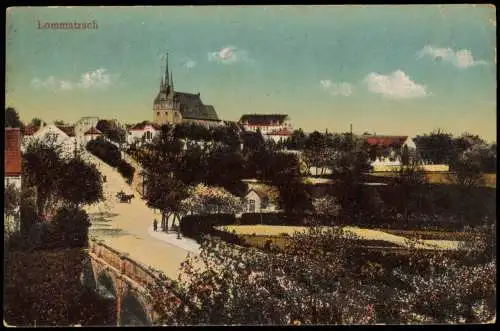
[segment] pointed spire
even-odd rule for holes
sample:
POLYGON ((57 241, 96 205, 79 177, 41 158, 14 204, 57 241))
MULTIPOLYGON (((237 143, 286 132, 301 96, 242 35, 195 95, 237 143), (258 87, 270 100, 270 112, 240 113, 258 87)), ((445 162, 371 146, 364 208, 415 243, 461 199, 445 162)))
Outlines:
POLYGON ((170 73, 170 84, 172 91, 174 90, 173 75, 173 69, 170 73))
POLYGON ((166 54, 166 64, 164 80, 165 84, 169 85, 169 73, 168 69, 169 71, 168 60, 168 51, 166 54))

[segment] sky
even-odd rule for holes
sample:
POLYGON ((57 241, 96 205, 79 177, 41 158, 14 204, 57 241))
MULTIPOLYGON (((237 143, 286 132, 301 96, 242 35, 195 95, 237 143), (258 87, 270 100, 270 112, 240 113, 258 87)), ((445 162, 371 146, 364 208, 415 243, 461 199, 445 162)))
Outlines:
POLYGON ((492 5, 421 5, 379 6, 261 6, 89 7, 70 8, 14 7, 7 10, 6 63, 6 104, 17 109, 23 122, 37 116, 48 122, 58 119, 72 123, 84 116, 115 118, 128 124, 153 119, 153 100, 159 89, 162 63, 167 51, 176 91, 200 93, 203 102, 214 106, 221 120, 237 120, 245 113, 284 113, 289 115, 294 128, 312 131, 347 132, 351 123, 355 133, 414 135, 428 133, 437 129, 457 135, 466 132, 477 134, 489 141, 496 141, 496 11, 492 5), (96 22, 97 29, 41 29, 46 22, 96 22))

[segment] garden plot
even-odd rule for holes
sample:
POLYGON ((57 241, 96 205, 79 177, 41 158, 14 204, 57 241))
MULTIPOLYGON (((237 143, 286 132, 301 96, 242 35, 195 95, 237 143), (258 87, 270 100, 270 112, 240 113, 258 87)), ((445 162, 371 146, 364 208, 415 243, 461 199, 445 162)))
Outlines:
MULTIPOLYGON (((458 249, 459 243, 458 241, 441 240, 414 240, 412 241, 405 237, 384 232, 384 231, 360 228, 356 227, 344 227, 345 231, 354 235, 360 240, 371 241, 383 241, 396 246, 409 248, 413 244, 415 248, 424 249, 458 249)), ((301 226, 282 226, 260 225, 230 225, 226 226, 219 226, 217 229, 236 233, 234 234, 249 236, 247 235, 266 236, 291 236, 297 232, 302 232, 306 231, 307 227, 301 226)))

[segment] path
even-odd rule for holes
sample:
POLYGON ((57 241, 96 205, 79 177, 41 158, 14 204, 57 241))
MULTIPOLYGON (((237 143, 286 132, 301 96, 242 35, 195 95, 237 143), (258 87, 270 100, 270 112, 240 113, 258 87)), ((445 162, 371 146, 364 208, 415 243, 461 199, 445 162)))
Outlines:
POLYGON ((187 238, 177 239, 177 236, 152 236, 149 232, 153 219, 161 219, 160 214, 150 209, 137 193, 128 185, 123 177, 114 169, 89 153, 85 151, 83 157, 91 163, 96 164, 99 170, 108 179, 103 185, 105 199, 100 203, 85 208, 91 218, 92 225, 90 229, 90 236, 102 240, 111 247, 121 252, 128 253, 131 258, 141 263, 152 267, 164 272, 167 277, 177 278, 180 264, 187 256, 195 254, 197 246, 192 240, 187 238), (127 194, 136 194, 130 203, 120 203, 116 198, 116 193, 122 190, 127 194))

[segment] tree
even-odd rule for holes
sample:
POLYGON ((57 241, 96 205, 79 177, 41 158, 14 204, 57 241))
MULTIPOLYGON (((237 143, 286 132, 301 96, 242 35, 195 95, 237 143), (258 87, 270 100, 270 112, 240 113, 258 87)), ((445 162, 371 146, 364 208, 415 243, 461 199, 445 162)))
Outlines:
POLYGON ((335 197, 327 195, 322 197, 314 199, 312 203, 315 215, 317 215, 317 218, 323 221, 323 224, 335 224, 334 219, 338 217, 340 213, 342 208, 335 197))
POLYGON ((210 187, 203 184, 199 184, 189 189, 189 197, 181 201, 182 208, 186 213, 188 212, 196 214, 229 213, 237 213, 242 211, 242 203, 241 199, 233 195, 220 187, 210 187))
POLYGON ((17 215, 18 209, 19 209, 21 193, 19 189, 12 183, 10 183, 5 187, 4 194, 4 214, 8 216, 13 216, 17 215))
POLYGON ((404 167, 405 166, 409 165, 410 159, 409 150, 407 145, 405 144, 403 147, 403 149, 401 159, 401 163, 404 167))
POLYGON ((53 220, 53 225, 55 233, 59 240, 57 240, 58 244, 65 248, 74 247, 86 247, 88 243, 88 229, 91 225, 89 217, 85 211, 76 206, 67 207, 66 206, 59 208, 53 220))
POLYGON ((68 125, 62 120, 56 120, 55 119, 54 124, 58 126, 63 126, 68 125))
POLYGON ((453 143, 453 139, 451 134, 445 133, 439 130, 433 132, 428 135, 418 136, 414 138, 415 142, 421 158, 428 163, 435 164, 449 164, 453 157, 454 152, 453 143))
POLYGON ((86 163, 85 161, 78 157, 64 162, 64 173, 61 173, 58 181, 59 185, 59 193, 62 199, 74 207, 78 207, 84 204, 92 204, 102 200, 103 196, 102 177, 95 165, 86 163))
POLYGON ((15 109, 11 107, 7 107, 5 111, 5 127, 18 128, 22 128, 23 124, 20 119, 18 113, 15 109))
POLYGON ((289 149, 294 150, 302 150, 304 149, 306 145, 307 137, 301 128, 297 129, 299 130, 294 130, 291 137, 287 139, 286 143, 286 147, 289 149))
POLYGON ((397 197, 399 200, 399 205, 400 211, 404 213, 405 220, 408 220, 409 212, 409 207, 413 207, 412 210, 420 210, 424 194, 423 190, 427 181, 423 168, 414 161, 407 166, 401 166, 397 176, 393 178, 393 183, 397 197))
POLYGON ((42 124, 42 122, 45 126, 46 123, 39 118, 37 117, 33 117, 30 123, 30 125, 31 125, 37 128, 39 128, 42 124))
POLYGON ((187 187, 179 180, 166 176, 164 176, 160 173, 148 173, 146 180, 146 191, 145 198, 149 207, 159 209, 162 214, 162 220, 161 225, 164 230, 168 231, 168 220, 172 215, 175 222, 175 219, 180 220, 183 210, 181 207, 181 201, 187 197, 187 187))
POLYGON ((23 179, 28 185, 36 187, 36 203, 38 215, 46 214, 48 210, 53 208, 57 202, 58 198, 59 188, 58 178, 64 173, 63 163, 61 157, 61 145, 56 142, 55 136, 48 135, 46 140, 35 139, 29 142, 23 155, 22 165, 23 175, 23 179))

